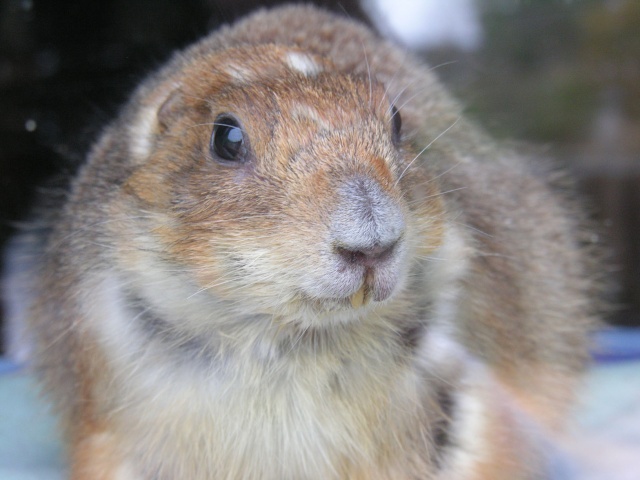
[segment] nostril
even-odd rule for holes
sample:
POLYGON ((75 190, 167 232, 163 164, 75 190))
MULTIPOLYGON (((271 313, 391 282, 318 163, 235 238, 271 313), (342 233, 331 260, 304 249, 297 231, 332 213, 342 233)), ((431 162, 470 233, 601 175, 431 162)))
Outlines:
POLYGON ((397 240, 387 245, 378 245, 363 247, 357 247, 339 246, 335 247, 336 252, 349 263, 368 267, 372 267, 384 261, 392 255, 397 245, 397 240))

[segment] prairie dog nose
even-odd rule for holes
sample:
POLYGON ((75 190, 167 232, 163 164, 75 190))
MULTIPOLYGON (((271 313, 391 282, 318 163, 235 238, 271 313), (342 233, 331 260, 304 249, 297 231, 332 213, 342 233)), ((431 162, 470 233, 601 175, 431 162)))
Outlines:
POLYGON ((334 250, 345 259, 348 263, 361 265, 367 267, 373 267, 390 257, 398 241, 395 241, 387 245, 380 245, 368 247, 363 247, 352 249, 348 247, 338 246, 334 250))
POLYGON ((383 262, 392 256, 398 242, 404 233, 405 225, 404 215, 398 203, 389 196, 374 179, 364 176, 356 176, 346 181, 340 191, 340 202, 333 216, 332 235, 336 253, 345 259, 348 263, 371 267, 383 262))

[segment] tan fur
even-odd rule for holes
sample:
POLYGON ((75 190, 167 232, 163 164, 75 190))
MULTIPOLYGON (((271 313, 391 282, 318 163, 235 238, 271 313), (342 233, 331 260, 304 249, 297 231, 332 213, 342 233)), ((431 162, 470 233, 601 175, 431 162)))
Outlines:
POLYGON ((60 411, 70 443, 73 480, 186 479, 408 479, 459 480, 548 478, 550 460, 547 433, 561 428, 587 356, 586 334, 592 322, 589 252, 580 245, 581 214, 547 183, 551 171, 537 166, 539 161, 497 146, 465 119, 428 67, 358 24, 309 7, 289 7, 259 13, 214 33, 175 57, 137 90, 119 117, 107 128, 74 181, 66 204, 50 216, 51 227, 40 266, 32 273, 39 285, 29 326, 37 344, 33 364, 60 411), (246 156, 225 164, 209 146, 218 115, 231 113, 241 124, 246 156), (403 118, 399 137, 394 133, 393 104, 403 118))
POLYGON ((117 440, 108 434, 99 431, 90 431, 88 428, 73 447, 73 456, 71 460, 71 479, 78 479, 113 480, 127 480, 126 466, 122 462, 122 457, 118 453, 117 444, 117 440))

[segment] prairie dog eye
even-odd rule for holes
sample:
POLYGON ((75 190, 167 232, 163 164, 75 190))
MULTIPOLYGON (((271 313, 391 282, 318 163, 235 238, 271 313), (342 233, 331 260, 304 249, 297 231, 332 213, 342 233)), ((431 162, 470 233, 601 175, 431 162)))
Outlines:
POLYGON ((237 120, 229 115, 221 115, 216 119, 210 142, 210 150, 214 158, 225 163, 230 162, 240 162, 244 161, 246 152, 245 143, 245 135, 237 120))
POLYGON ((394 142, 398 142, 400 138, 400 134, 401 130, 402 122, 401 116, 399 110, 393 104, 391 107, 391 112, 392 128, 393 138, 394 142))

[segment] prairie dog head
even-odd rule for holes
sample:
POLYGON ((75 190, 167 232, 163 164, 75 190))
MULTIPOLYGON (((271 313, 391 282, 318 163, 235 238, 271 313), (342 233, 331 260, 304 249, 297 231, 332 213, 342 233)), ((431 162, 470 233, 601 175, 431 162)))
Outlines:
POLYGON ((319 328, 334 321, 354 321, 373 309, 386 308, 405 295, 419 260, 440 245, 442 233, 442 207, 433 183, 415 160, 416 154, 403 138, 400 114, 391 103, 384 86, 373 77, 339 73, 326 59, 292 48, 269 45, 221 50, 192 59, 162 85, 148 94, 129 133, 136 139, 130 149, 136 165, 110 212, 122 220, 113 224, 118 266, 129 275, 144 277, 139 294, 153 303, 206 302, 225 314, 269 315, 284 322, 319 328))

